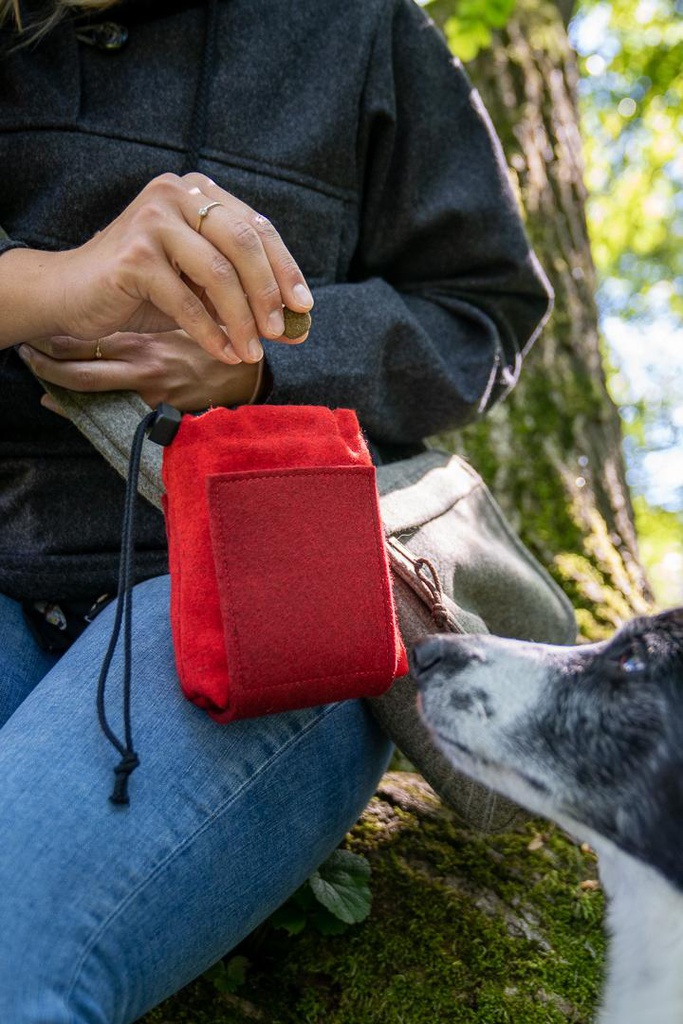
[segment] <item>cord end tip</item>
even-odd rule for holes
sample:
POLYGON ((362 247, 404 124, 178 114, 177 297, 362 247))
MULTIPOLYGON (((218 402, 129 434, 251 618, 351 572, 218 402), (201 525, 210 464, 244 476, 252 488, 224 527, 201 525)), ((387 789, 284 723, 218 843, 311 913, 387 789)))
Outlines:
POLYGON ((139 759, 137 755, 134 751, 128 751, 122 757, 121 762, 114 768, 115 781, 114 788, 109 798, 110 802, 117 805, 128 805, 130 801, 128 793, 128 784, 130 776, 135 769, 139 764, 139 759))

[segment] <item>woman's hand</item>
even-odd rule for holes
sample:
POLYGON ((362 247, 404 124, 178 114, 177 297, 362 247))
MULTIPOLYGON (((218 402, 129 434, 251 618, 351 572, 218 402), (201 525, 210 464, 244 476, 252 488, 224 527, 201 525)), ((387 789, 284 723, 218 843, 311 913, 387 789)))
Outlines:
MULTIPOLYGON (((212 406, 242 404, 252 399, 259 377, 260 363, 242 363, 230 365, 217 360, 197 345, 183 330, 151 334, 116 333, 95 341, 64 337, 40 339, 19 348, 19 354, 40 378, 71 390, 83 392, 130 390, 137 392, 154 409, 162 400, 185 412, 192 412, 212 406)), ((54 404, 46 400, 47 407, 54 408, 54 404)))
POLYGON ((167 173, 150 182, 119 217, 82 246, 62 253, 42 254, 43 300, 54 308, 60 334, 93 341, 118 331, 144 334, 181 328, 215 359, 230 363, 258 361, 262 353, 259 337, 284 341, 283 305, 304 313, 314 304, 297 263, 270 222, 202 174, 194 173, 180 177, 167 173), (211 204, 216 204, 202 217, 199 212, 211 204))

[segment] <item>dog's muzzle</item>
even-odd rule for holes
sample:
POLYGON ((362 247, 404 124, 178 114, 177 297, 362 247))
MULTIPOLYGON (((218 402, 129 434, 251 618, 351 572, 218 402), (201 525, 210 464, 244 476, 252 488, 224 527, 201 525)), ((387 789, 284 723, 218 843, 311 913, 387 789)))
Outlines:
POLYGON ((443 642, 440 637, 429 637, 416 643, 413 648, 409 657, 411 673, 417 682, 440 662, 443 654, 443 642))
POLYGON ((441 634, 426 637, 416 643, 409 657, 411 673, 417 684, 425 683, 434 676, 436 671, 440 669, 451 679, 474 662, 487 662, 486 648, 482 643, 493 638, 470 635, 441 634))

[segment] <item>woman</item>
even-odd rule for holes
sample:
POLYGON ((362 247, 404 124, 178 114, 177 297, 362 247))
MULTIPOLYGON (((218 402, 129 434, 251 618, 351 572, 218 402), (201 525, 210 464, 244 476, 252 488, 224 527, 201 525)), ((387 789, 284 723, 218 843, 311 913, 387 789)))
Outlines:
POLYGON ((548 289, 525 240, 499 149, 477 96, 413 0, 258 0, 133 0, 115 5, 72 0, 47 11, 42 3, 0 0, 5 15, 0 70, 0 221, 8 237, 0 245, 0 474, 0 830, 0 1018, 16 1024, 130 1022, 208 967, 284 900, 332 850, 363 809, 387 763, 391 748, 361 701, 219 726, 180 696, 170 642, 164 525, 159 513, 140 498, 134 628, 135 727, 144 770, 135 775, 132 808, 107 804, 111 755, 92 710, 97 675, 112 623, 112 610, 87 614, 101 595, 115 591, 123 481, 45 395, 33 375, 79 393, 131 389, 153 405, 164 399, 187 411, 251 401, 354 407, 379 459, 400 455, 424 436, 465 422, 508 390, 548 308, 548 289), (305 313, 314 301, 312 332, 300 345, 283 338, 282 305, 305 313))

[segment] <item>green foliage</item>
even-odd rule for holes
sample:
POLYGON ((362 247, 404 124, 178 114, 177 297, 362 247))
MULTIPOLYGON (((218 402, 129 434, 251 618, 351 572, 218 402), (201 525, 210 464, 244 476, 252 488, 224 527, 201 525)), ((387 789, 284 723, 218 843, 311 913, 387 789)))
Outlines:
MULTIPOLYGON (((371 869, 366 856, 339 848, 311 876, 260 928, 261 940, 272 929, 282 930, 290 937, 297 936, 307 928, 323 936, 335 936, 344 933, 349 926, 364 921, 369 915, 372 899, 369 884, 371 869)), ((220 961, 207 971, 204 977, 219 994, 232 995, 245 985, 250 960, 242 955, 234 955, 220 961)))
POLYGON ((347 924, 354 924, 362 921, 369 915, 371 904, 371 896, 368 883, 371 871, 370 866, 366 859, 349 851, 340 849, 335 851, 321 867, 315 872, 308 881, 318 901, 336 917, 347 924))
POLYGON ((219 993, 234 993, 245 983, 249 962, 246 957, 238 955, 220 961, 206 972, 205 976, 219 993))
POLYGON ((366 858, 342 849, 335 851, 328 859, 287 902, 272 915, 268 922, 274 927, 285 930, 289 935, 297 935, 309 925, 323 935, 334 935, 343 933, 349 926, 365 920, 369 914, 372 900, 369 884, 371 870, 366 858))
POLYGON ((602 976, 604 945, 602 926, 603 897, 599 888, 583 888, 596 874, 595 854, 571 842, 560 830, 541 822, 530 822, 505 835, 481 836, 401 806, 374 803, 350 837, 352 848, 372 860, 376 913, 342 937, 322 938, 309 928, 293 938, 270 931, 266 943, 253 958, 240 998, 223 998, 204 978, 146 1017, 145 1024, 244 1024, 260 1019, 275 1024, 531 1024, 588 1024, 592 1017, 602 976))
POLYGON ((451 50, 457 57, 466 62, 474 59, 480 51, 491 46, 494 31, 504 27, 512 14, 516 0, 451 0, 445 4, 444 0, 435 0, 435 2, 425 4, 429 12, 435 14, 442 26, 451 50))
POLYGON ((640 555, 653 587, 658 604, 662 607, 683 605, 683 511, 675 512, 650 506, 644 497, 638 495, 634 500, 636 523, 640 540, 640 555))
POLYGON ((581 57, 581 115, 588 191, 587 214, 593 254, 601 281, 597 297, 601 316, 618 367, 609 375, 610 389, 623 417, 629 483, 636 494, 636 525, 640 542, 640 554, 659 605, 683 602, 683 561, 681 493, 666 483, 667 469, 675 464, 681 447, 683 369, 676 353, 675 321, 683 312, 683 26, 680 0, 583 0, 571 34, 581 57), (627 350, 630 373, 625 372, 627 350))
POLYGON ((282 929, 290 935, 297 935, 305 928, 308 921, 309 911, 317 904, 307 882, 279 908, 270 916, 269 923, 272 927, 282 929))
POLYGON ((581 108, 589 200, 587 208, 593 253, 602 281, 599 299, 602 314, 655 316, 667 311, 683 314, 683 118, 683 23, 679 0, 584 0, 572 25, 572 38, 582 58, 581 108))

